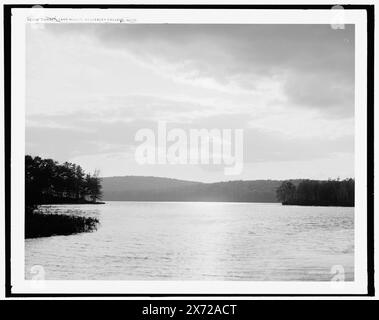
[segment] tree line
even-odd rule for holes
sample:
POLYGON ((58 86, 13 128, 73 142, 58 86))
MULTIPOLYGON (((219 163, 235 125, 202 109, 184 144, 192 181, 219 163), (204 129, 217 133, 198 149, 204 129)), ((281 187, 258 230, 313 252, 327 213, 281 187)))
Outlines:
POLYGON ((99 177, 99 172, 95 171, 92 175, 86 172, 78 165, 67 162, 61 164, 51 159, 43 159, 39 156, 33 157, 27 154, 25 157, 25 196, 26 206, 33 206, 41 204, 64 203, 77 203, 96 202, 97 199, 101 199, 102 193, 101 188, 101 180, 99 177))
POLYGON ((331 206, 354 206, 354 189, 355 183, 354 179, 349 178, 344 180, 329 180, 325 181, 311 180, 302 180, 296 185, 292 182, 288 180, 283 182, 276 191, 277 199, 285 205, 308 205, 331 206))

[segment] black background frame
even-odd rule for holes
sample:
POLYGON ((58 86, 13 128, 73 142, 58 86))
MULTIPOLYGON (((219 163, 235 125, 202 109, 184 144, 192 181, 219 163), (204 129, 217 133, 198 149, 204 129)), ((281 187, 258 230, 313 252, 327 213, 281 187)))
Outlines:
MULTIPOLYGON (((259 297, 324 297, 335 296, 339 297, 348 296, 375 296, 374 275, 374 10, 374 5, 343 5, 344 10, 365 10, 367 15, 367 281, 367 293, 363 294, 216 294, 126 294, 74 293, 70 294, 56 293, 12 293, 11 276, 11 194, 10 186, 11 178, 11 8, 31 8, 37 4, 11 4, 3 6, 4 28, 4 110, 5 162, 5 270, 5 297, 11 298, 22 297, 142 297, 259 297)), ((119 5, 100 5, 76 4, 70 5, 46 4, 44 8, 65 9, 69 8, 76 9, 201 9, 251 9, 312 10, 321 10, 332 9, 332 5, 202 5, 155 5, 151 4, 119 5)))

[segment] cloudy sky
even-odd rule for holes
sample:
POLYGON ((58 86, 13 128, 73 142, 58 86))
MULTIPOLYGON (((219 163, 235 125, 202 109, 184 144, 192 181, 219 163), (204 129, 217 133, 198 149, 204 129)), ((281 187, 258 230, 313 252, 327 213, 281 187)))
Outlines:
POLYGON ((160 176, 201 181, 258 179, 314 178, 318 179, 354 177, 354 29, 351 25, 334 31, 330 25, 201 25, 47 24, 42 26, 30 25, 27 29, 26 153, 80 164, 87 172, 98 168, 103 176, 130 175, 160 176), (224 176, 223 166, 205 165, 138 165, 133 157, 138 144, 134 139, 137 130, 143 128, 155 129, 159 120, 167 121, 169 127, 182 128, 186 130, 198 128, 244 129, 244 170, 239 176, 224 176))

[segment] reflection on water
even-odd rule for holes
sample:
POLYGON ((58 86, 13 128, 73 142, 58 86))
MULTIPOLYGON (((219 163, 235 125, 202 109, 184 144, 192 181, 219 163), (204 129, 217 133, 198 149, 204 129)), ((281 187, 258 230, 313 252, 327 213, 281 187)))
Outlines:
POLYGON ((98 230, 92 233, 84 233, 73 235, 31 239, 25 240, 25 279, 31 279, 30 268, 34 265, 43 265, 46 279, 87 280, 210 280, 295 281, 303 280, 314 281, 328 281, 332 278, 331 270, 334 265, 343 265, 346 280, 354 280, 354 208, 332 207, 312 207, 282 206, 278 204, 240 203, 117 202, 109 202, 104 205, 93 205, 69 206, 59 205, 49 207, 60 212, 69 210, 77 214, 95 216, 101 221, 98 230))

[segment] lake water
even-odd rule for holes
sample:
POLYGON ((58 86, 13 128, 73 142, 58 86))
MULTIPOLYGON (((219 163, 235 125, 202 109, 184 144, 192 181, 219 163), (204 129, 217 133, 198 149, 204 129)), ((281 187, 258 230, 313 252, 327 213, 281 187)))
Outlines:
POLYGON ((108 202, 103 205, 62 205, 50 206, 55 210, 99 217, 100 223, 97 231, 66 236, 57 236, 25 240, 25 279, 31 279, 30 268, 34 265, 40 265, 44 267, 46 279, 83 280, 207 280, 298 281, 329 281, 332 277, 331 268, 336 265, 343 266, 346 280, 354 280, 354 208, 283 206, 279 204, 245 203, 143 202, 108 202))

